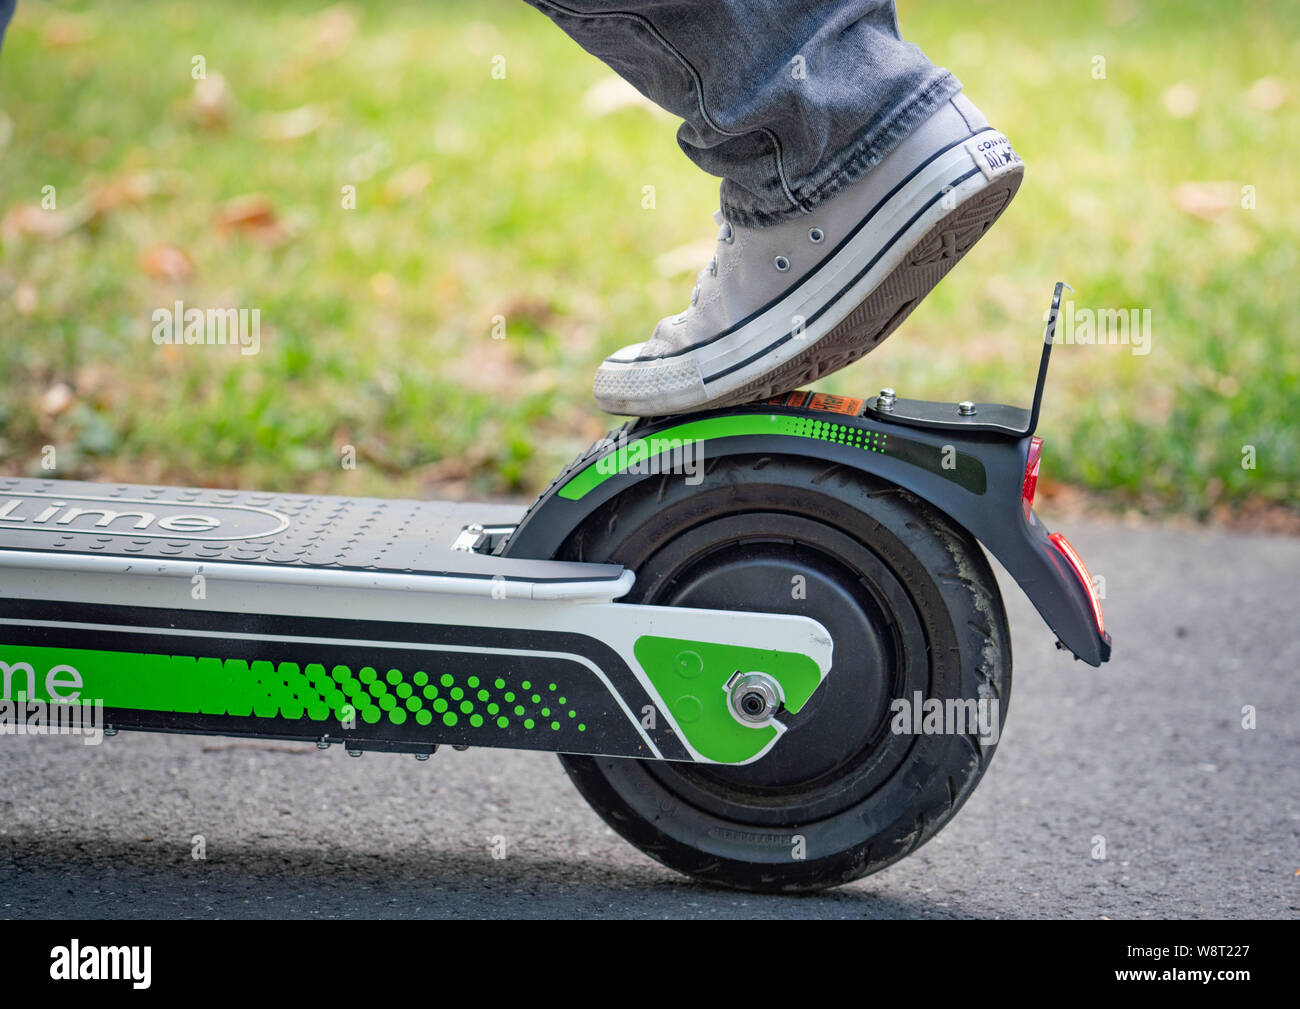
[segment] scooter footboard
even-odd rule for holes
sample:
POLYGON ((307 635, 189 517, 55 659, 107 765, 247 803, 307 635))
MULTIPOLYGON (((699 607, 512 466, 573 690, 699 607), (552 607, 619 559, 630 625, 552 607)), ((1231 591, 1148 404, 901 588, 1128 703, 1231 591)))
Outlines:
POLYGON ((741 764, 766 754, 785 730, 777 716, 761 724, 745 723, 730 709, 727 685, 737 672, 763 671, 780 683, 787 710, 798 711, 830 669, 830 638, 818 622, 803 618, 620 604, 419 591, 417 575, 398 585, 359 585, 344 572, 319 570, 285 583, 271 567, 264 582, 249 568, 233 579, 220 564, 203 565, 203 598, 195 598, 187 565, 151 566, 122 558, 56 556, 0 550, 0 732, 38 732, 62 718, 85 722, 87 738, 121 728, 301 739, 346 747, 428 753, 441 744, 535 749, 582 754, 741 764))

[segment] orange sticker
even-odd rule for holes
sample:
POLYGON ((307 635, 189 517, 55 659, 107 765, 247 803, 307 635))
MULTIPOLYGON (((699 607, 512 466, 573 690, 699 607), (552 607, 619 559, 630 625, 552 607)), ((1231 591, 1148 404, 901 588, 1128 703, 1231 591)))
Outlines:
POLYGON ((807 409, 856 416, 861 415, 865 400, 860 398, 854 398, 804 391, 795 391, 764 400, 765 404, 807 409))
POLYGON ((812 394, 811 401, 807 404, 810 409, 841 414, 857 416, 861 413, 865 402, 864 399, 844 397, 827 394, 812 394))

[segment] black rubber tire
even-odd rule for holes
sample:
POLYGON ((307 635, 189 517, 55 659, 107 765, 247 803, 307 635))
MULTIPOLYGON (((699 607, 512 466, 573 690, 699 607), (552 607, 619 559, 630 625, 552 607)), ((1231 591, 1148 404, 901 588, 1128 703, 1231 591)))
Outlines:
MULTIPOLYGON (((1011 694, 1011 653, 1005 613, 995 578, 977 541, 934 508, 906 491, 855 470, 796 457, 737 456, 712 461, 701 484, 690 486, 679 474, 648 478, 598 509, 567 541, 557 557, 621 563, 639 575, 627 602, 668 601, 704 560, 683 562, 684 543, 704 538, 715 559, 735 547, 791 552, 836 573, 846 592, 821 592, 841 600, 823 622, 848 619, 842 598, 861 599, 892 662, 870 671, 837 641, 832 669, 819 694, 834 681, 839 696, 911 696, 892 692, 924 685, 925 698, 998 698, 999 736, 1011 694), (912 628, 910 639, 898 643, 905 627, 912 628)), ((790 772, 774 786, 764 763, 802 759, 792 730, 771 753, 749 767, 733 768, 562 754, 562 765, 585 799, 616 832, 659 862, 709 884, 762 892, 808 891, 836 886, 882 869, 915 850, 953 817, 986 769, 997 744, 971 734, 892 734, 886 725, 863 727, 865 742, 829 771, 805 782, 790 772)), ((751 597, 730 606, 820 616, 814 599, 757 607, 751 597)), ((726 608, 727 600, 713 599, 695 604, 726 608)), ((861 654, 881 655, 863 645, 861 654)))

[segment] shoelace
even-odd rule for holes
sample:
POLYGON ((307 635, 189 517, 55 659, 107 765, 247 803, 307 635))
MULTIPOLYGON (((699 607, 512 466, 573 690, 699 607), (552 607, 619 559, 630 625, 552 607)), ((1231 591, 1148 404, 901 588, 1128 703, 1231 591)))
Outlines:
MULTIPOLYGON (((692 291, 690 302, 691 306, 695 306, 698 302, 704 280, 708 277, 717 275, 717 258, 715 254, 706 267, 697 272, 697 281, 692 291)), ((728 222, 722 220, 717 237, 717 241, 730 244, 734 239, 734 230, 728 222)), ((720 218, 720 211, 715 215, 715 219, 720 218)))

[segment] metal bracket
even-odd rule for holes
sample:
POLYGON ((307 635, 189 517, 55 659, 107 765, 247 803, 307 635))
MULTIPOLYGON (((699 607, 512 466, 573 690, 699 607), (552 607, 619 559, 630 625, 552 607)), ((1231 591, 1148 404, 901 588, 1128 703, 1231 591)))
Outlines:
POLYGON ((452 543, 450 548, 457 551, 470 552, 478 552, 479 548, 488 538, 486 531, 481 524, 471 524, 462 528, 452 543))
POLYGON ((952 403, 898 398, 893 389, 882 389, 878 396, 867 401, 863 414, 882 421, 920 428, 985 432, 1019 439, 1032 435, 1037 428, 1063 289, 1072 289, 1064 282, 1056 283, 1044 330, 1043 345, 1031 409, 993 403, 952 403))
POLYGON ((889 390, 882 390, 881 396, 867 402, 863 414, 883 421, 914 427, 945 430, 979 431, 1021 438, 1031 413, 1023 408, 993 403, 972 403, 962 404, 888 397, 889 390), (969 406, 969 412, 961 413, 961 406, 969 406))
POLYGON ((496 553, 496 547, 514 530, 515 526, 484 526, 476 522, 462 528, 450 545, 451 550, 489 555, 496 553))

